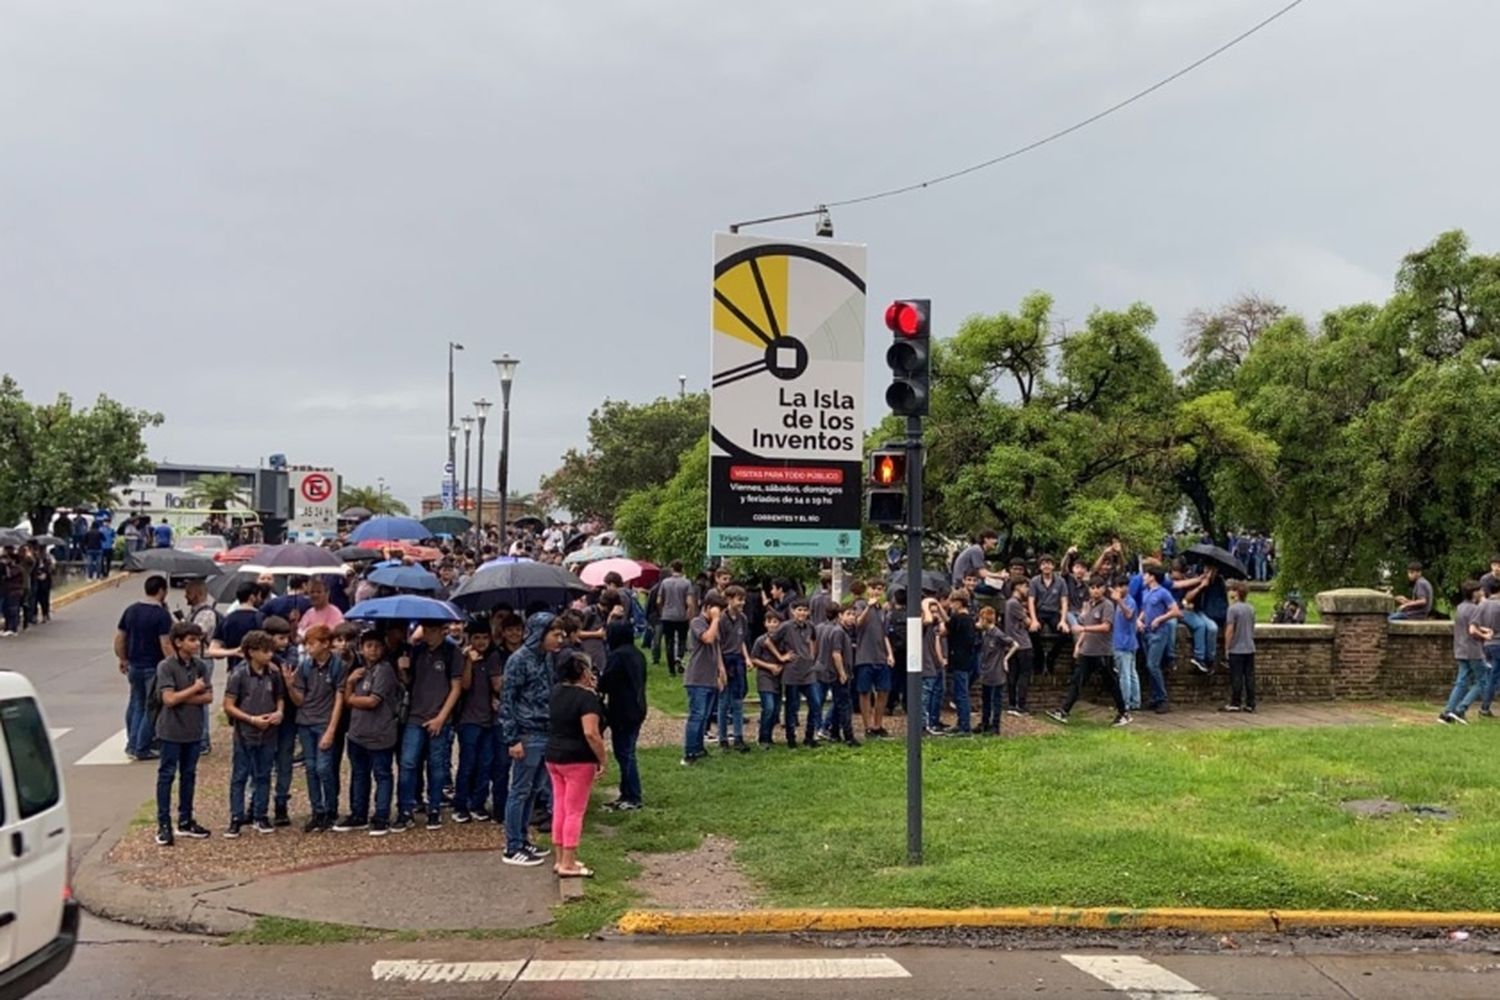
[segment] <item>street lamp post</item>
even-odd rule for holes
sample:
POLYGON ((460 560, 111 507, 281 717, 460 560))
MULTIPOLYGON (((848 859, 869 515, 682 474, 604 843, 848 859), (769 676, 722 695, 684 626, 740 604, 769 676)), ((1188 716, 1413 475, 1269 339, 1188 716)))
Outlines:
POLYGON ((500 381, 502 393, 502 437, 498 471, 500 515, 499 526, 503 555, 509 552, 507 525, 508 489, 508 464, 511 390, 515 371, 520 362, 507 354, 493 360, 500 381))
POLYGON ((476 510, 476 524, 478 528, 479 544, 482 551, 484 536, 483 531, 484 449, 484 438, 487 415, 493 404, 486 399, 482 398, 473 402, 478 425, 478 453, 476 478, 479 485, 476 510))
POLYGON ((454 352, 464 350, 464 345, 449 340, 448 345, 448 406, 447 423, 449 438, 446 478, 450 495, 456 491, 456 428, 454 406, 454 352))
POLYGON ((687 375, 683 374, 678 376, 679 384, 679 398, 685 398, 685 391, 687 379, 687 375))
POLYGON ((463 467, 463 478, 462 509, 467 516, 470 512, 470 477, 471 437, 475 418, 470 415, 465 415, 459 419, 463 429, 465 445, 465 459, 463 467))
POLYGON ((386 494, 386 486, 384 476, 377 477, 378 497, 380 498, 382 510, 375 512, 381 514, 385 513, 384 509, 384 498, 386 494))

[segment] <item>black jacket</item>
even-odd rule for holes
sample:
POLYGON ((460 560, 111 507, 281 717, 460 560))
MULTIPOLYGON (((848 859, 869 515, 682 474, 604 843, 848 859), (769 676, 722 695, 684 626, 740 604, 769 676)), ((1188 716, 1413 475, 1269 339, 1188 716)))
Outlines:
POLYGON ((607 636, 610 648, 598 688, 606 703, 606 719, 609 727, 621 731, 635 730, 643 723, 647 715, 646 684, 646 658, 633 642, 633 629, 628 625, 615 624, 608 627, 607 636))

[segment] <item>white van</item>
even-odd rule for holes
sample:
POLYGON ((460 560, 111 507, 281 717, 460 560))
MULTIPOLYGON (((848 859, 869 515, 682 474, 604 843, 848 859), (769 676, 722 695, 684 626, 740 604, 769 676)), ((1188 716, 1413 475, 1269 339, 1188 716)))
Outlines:
POLYGON ((65 968, 73 954, 79 926, 79 908, 69 888, 69 827, 63 784, 39 699, 27 678, 17 673, 0 671, 0 998, 22 997, 46 984, 65 968))

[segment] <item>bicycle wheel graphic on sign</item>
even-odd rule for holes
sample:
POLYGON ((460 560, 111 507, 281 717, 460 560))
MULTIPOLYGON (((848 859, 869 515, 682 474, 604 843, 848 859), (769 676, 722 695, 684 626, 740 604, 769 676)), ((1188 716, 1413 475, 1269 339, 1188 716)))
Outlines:
MULTIPOLYGON (((862 378, 865 284, 859 272, 832 253, 795 243, 759 243, 729 252, 715 262, 712 327, 713 451, 738 458, 764 457, 753 441, 754 427, 764 427, 791 393, 857 387, 862 378)), ((863 247, 850 247, 858 255, 862 270, 863 247)))

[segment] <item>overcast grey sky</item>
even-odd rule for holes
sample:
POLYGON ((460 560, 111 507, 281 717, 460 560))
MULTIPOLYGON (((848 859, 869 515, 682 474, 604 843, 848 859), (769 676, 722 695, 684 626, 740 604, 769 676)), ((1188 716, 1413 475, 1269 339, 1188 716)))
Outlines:
MULTIPOLYGON (((732 221, 856 195, 982 160, 1097 110, 1196 58, 1278 7, 1283 0, 832 0, 735 4, 662 0, 545 3, 366 0, 0 0, 0 363, 37 399, 65 390, 86 401, 101 391, 168 416, 150 440, 156 459, 245 465, 278 450, 294 462, 331 464, 359 484, 383 475, 406 500, 437 489, 445 450, 447 340, 463 341, 457 398, 499 397, 490 358, 506 350, 522 359, 513 399, 513 486, 529 490, 584 433, 587 413, 606 396, 644 399, 707 382, 710 233, 732 221)), ((930 295, 941 333, 970 313, 1012 308, 1029 289, 1046 288, 1075 325, 1093 308, 1146 300, 1160 316, 1157 338, 1173 357, 1185 313, 1252 288, 1307 313, 1387 294, 1399 256, 1449 227, 1465 227, 1479 249, 1500 248, 1492 47, 1477 40, 1500 37, 1500 4, 1490 0, 1311 0, 1251 40, 1119 115, 1021 159, 920 194, 835 212, 838 238, 869 244, 872 346, 886 339, 875 312, 893 295, 930 295)), ((871 419, 884 369, 871 349, 871 419)), ((810 235, 803 222, 767 232, 810 235)))

